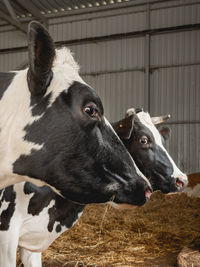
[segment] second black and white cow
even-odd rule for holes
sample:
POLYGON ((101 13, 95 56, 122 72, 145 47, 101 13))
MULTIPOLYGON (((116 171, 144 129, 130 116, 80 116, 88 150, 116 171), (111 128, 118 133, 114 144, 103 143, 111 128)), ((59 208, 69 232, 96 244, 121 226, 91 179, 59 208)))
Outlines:
POLYGON ((151 118, 149 114, 141 109, 129 109, 126 113, 126 117, 118 122, 113 123, 113 127, 123 142, 139 168, 145 175, 149 180, 154 190, 160 190, 164 193, 175 192, 180 192, 184 190, 188 183, 188 179, 186 175, 178 168, 169 154, 166 150, 164 146, 165 141, 169 138, 170 134, 170 129, 166 126, 161 126, 157 128, 154 126, 161 123, 170 117, 168 116, 155 117, 151 118))
MULTIPOLYGON (((17 246, 19 245, 21 258, 25 267, 41 267, 41 252, 45 250, 59 235, 71 227, 78 219, 82 213, 84 206, 62 198, 46 186, 42 187, 38 187, 30 183, 20 183, 13 186, 8 187, 2 191, 0 197, 1 209, 0 220, 1 218, 0 231, 0 266, 15 266, 15 259, 17 246)), ((166 184, 169 191, 181 191, 187 182, 187 178, 176 166, 164 148, 159 143, 162 137, 159 132, 152 123, 152 119, 148 113, 143 112, 135 113, 113 124, 117 132, 121 137, 123 141, 129 141, 126 145, 129 152, 133 155, 140 154, 140 161, 144 163, 140 166, 142 171, 146 172, 151 165, 151 176, 148 171, 148 176, 152 183, 154 190, 160 190, 166 193, 166 184), (144 133, 146 137, 151 137, 151 144, 153 157, 148 157, 149 149, 145 149, 144 133), (171 176, 176 172, 180 178, 171 176), (182 179, 182 185, 179 180, 178 183, 176 179, 182 179), (157 175, 160 171, 162 179, 157 175), (170 177, 168 167, 171 170, 170 177), (142 148, 143 153, 139 152, 142 148), (150 179, 154 176, 154 180, 150 179)))

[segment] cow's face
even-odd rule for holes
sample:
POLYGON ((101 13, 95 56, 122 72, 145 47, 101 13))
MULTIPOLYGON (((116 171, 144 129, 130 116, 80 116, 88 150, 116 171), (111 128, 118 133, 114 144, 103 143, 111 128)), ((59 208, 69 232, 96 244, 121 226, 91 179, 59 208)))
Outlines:
MULTIPOLYGON (((33 22, 29 28, 29 69, 17 73, 9 90, 27 90, 23 103, 23 111, 20 102, 16 104, 16 117, 20 114, 20 118, 16 124, 16 132, 12 129, 13 133, 11 137, 15 140, 12 144, 18 149, 12 150, 11 158, 15 159, 12 163, 14 173, 20 175, 42 180, 54 188, 70 200, 80 203, 106 202, 112 198, 114 202, 141 205, 145 203, 151 193, 151 185, 139 170, 119 138, 103 115, 103 107, 100 99, 94 90, 84 83, 78 73, 78 67, 69 51, 65 49, 55 52, 52 40, 48 33, 40 24, 33 22), (25 74, 27 78, 27 84, 24 78, 25 74)), ((9 94, 5 94, 4 102, 9 100, 9 94)))
POLYGON ((163 145, 164 141, 169 137, 170 133, 170 129, 164 126, 157 129, 152 122, 156 122, 155 118, 150 118, 149 114, 142 111, 137 113, 137 114, 133 112, 128 116, 120 121, 113 124, 114 128, 121 138, 139 168, 146 176, 149 180, 154 190, 160 190, 164 193, 174 192, 179 191, 183 191, 187 183, 187 176, 180 171, 166 150, 163 145))

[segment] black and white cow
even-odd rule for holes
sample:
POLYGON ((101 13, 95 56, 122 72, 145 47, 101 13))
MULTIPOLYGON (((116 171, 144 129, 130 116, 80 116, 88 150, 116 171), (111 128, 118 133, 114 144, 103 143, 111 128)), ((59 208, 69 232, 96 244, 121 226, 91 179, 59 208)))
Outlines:
POLYGON ((24 70, 6 73, 0 73, 0 187, 4 188, 9 185, 23 181, 27 181, 40 186, 48 184, 59 194, 67 199, 63 205, 62 198, 52 192, 48 187, 37 188, 27 182, 21 189, 21 193, 17 193, 20 184, 8 187, 1 191, 1 203, 0 207, 1 217, 1 235, 0 239, 1 247, 0 256, 1 266, 15 266, 16 258, 16 249, 18 242, 21 247, 26 247, 26 240, 32 240, 27 249, 34 251, 40 251, 44 249, 63 231, 72 226, 79 217, 85 204, 107 202, 112 198, 114 202, 118 204, 125 203, 133 205, 142 205, 149 199, 152 190, 149 182, 136 166, 132 158, 110 124, 104 116, 102 103, 96 92, 83 81, 79 75, 79 68, 69 50, 65 49, 55 50, 53 42, 49 34, 43 26, 35 21, 29 25, 28 34, 28 44, 29 68, 24 70), (30 229, 29 220, 33 221, 34 227, 30 229), (23 214, 29 215, 24 220, 23 214), (42 217, 47 224, 42 224, 42 217), (30 204, 27 211, 26 203, 30 204), (42 227, 37 231, 40 224, 42 227))
POLYGON ((152 188, 148 181, 136 166, 130 155, 104 116, 102 103, 96 92, 83 81, 79 75, 79 68, 68 49, 55 50, 53 41, 46 29, 37 22, 33 22, 29 25, 28 34, 28 44, 29 68, 24 70, 0 74, 0 188, 4 188, 8 185, 23 181, 29 181, 37 185, 47 184, 60 194, 68 199, 81 204, 106 202, 115 195, 114 202, 141 205, 145 203, 152 188))
POLYGON ((164 194, 171 192, 182 192, 186 188, 188 181, 187 175, 182 172, 176 165, 171 157, 166 150, 164 146, 165 141, 170 137, 170 129, 166 126, 160 126, 158 129, 154 126, 163 122, 171 116, 150 117, 149 113, 145 112, 141 109, 128 109, 125 118, 119 121, 112 124, 113 127, 123 142, 139 168, 145 175, 149 180, 153 188, 153 191, 157 190, 161 190, 164 194))
MULTIPOLYGON (((25 267, 41 267, 41 252, 47 248, 59 235, 71 227, 78 219, 82 213, 84 207, 78 204, 62 198, 46 186, 38 187, 30 183, 20 183, 13 186, 8 187, 1 192, 0 199, 1 206, 0 221, 0 266, 15 266, 15 259, 17 246, 19 245, 21 258, 25 267), (3 246, 6 242, 7 246, 3 246)), ((158 131, 152 123, 155 118, 150 118, 149 114, 144 112, 139 112, 113 124, 117 132, 123 141, 128 141, 127 148, 132 155, 139 153, 141 162, 143 163, 140 170, 145 172, 149 169, 148 166, 151 166, 151 175, 148 174, 149 179, 155 175, 154 181, 151 179, 154 189, 166 192, 166 184, 169 191, 181 191, 180 182, 176 183, 178 177, 172 177, 173 173, 179 173, 182 178, 182 189, 187 182, 187 178, 175 165, 166 151, 162 146, 158 149, 160 145, 159 141, 161 137, 158 131), (150 148, 144 150, 144 142, 139 141, 144 139, 144 134, 151 138, 153 158, 148 156, 150 148), (171 163, 170 170, 173 169, 170 178, 168 174, 168 168, 171 163), (161 168, 162 180, 157 174, 161 168), (165 154, 160 156, 161 151, 165 154), (143 153, 139 152, 143 148, 143 153), (161 164, 160 168, 156 167, 161 164)))

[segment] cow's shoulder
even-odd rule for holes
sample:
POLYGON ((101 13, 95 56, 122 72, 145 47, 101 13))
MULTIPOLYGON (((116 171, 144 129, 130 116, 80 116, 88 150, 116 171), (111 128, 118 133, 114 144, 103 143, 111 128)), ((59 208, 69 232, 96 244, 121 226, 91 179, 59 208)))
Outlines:
POLYGON ((84 205, 77 204, 64 198, 57 194, 48 186, 38 187, 31 183, 26 182, 24 186, 24 194, 30 195, 28 206, 28 214, 35 216, 41 215, 43 211, 43 213, 47 213, 47 227, 49 232, 53 232, 55 230, 58 234, 64 229, 68 229, 72 227, 75 222, 79 219, 81 213, 84 208, 84 205))
POLYGON ((24 185, 24 194, 26 195, 30 195, 30 197, 28 205, 28 213, 34 216, 35 215, 39 215, 44 209, 45 208, 49 206, 51 201, 56 199, 56 194, 49 186, 45 186, 39 187, 29 182, 26 182, 24 185))
POLYGON ((81 205, 68 200, 61 197, 57 195, 55 199, 55 203, 49 210, 49 220, 48 229, 50 232, 53 231, 54 225, 57 224, 55 230, 58 234, 59 233, 64 229, 68 229, 72 227, 77 221, 80 217, 84 208, 84 205, 81 205))

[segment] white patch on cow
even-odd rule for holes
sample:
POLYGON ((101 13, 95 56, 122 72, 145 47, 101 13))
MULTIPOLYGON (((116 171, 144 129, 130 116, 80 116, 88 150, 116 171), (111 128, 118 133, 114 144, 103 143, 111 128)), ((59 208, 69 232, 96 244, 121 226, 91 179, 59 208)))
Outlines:
POLYGON ((1 190, 0 195, 0 202, 3 195, 4 190, 1 190))
POLYGON ((171 157, 168 153, 164 146, 163 147, 161 136, 159 132, 152 122, 151 119, 150 115, 146 112, 140 112, 136 114, 141 123, 148 128, 151 132, 155 140, 155 142, 166 154, 166 155, 171 163, 173 167, 173 172, 172 176, 175 178, 177 178, 179 176, 184 176, 187 181, 187 176, 181 172, 179 168, 176 165, 171 157))
POLYGON ((8 202, 4 200, 1 205, 0 210, 0 215, 5 209, 6 211, 8 207, 10 202, 8 202))
MULTIPOLYGON (((151 189, 151 185, 149 181, 143 174, 139 169, 135 163, 133 159, 127 150, 128 155, 129 154, 131 161, 132 161, 135 168, 136 172, 138 175, 139 177, 140 175, 141 179, 142 177, 151 189)), ((119 137, 116 133, 113 128, 109 122, 106 118, 104 118, 105 120, 106 125, 109 127, 110 127, 110 128, 117 137, 120 142, 122 143, 121 139, 119 137)))
POLYGON ((79 67, 78 63, 74 60, 73 54, 74 55, 70 50, 70 49, 66 47, 62 47, 64 48, 58 49, 56 51, 56 55, 53 65, 54 68, 57 65, 61 65, 66 64, 72 67, 74 71, 79 72, 80 67, 79 67))
POLYGON ((39 253, 35 252, 34 253, 23 248, 19 248, 19 252, 21 260, 24 266, 37 267, 42 267, 42 259, 41 255, 42 256, 40 252, 39 253))
POLYGON ((111 183, 105 187, 105 190, 108 191, 114 191, 118 190, 120 186, 119 185, 118 183, 114 182, 112 183, 111 183))
MULTIPOLYGON (((23 213, 26 214, 26 219, 24 219, 20 230, 19 242, 19 246, 23 247, 31 251, 40 252, 46 249, 58 236, 59 235, 55 232, 50 233, 48 230, 49 217, 48 210, 55 204, 55 200, 52 200, 47 207, 46 207, 41 211, 39 215, 32 216, 31 214, 27 214, 27 212, 23 213)), ((29 200, 32 198, 31 194, 29 194, 29 200)), ((30 201, 26 201, 27 204, 30 201)))
POLYGON ((45 95, 49 94, 51 91, 51 96, 48 107, 50 107, 55 100, 59 95, 63 91, 67 92, 68 88, 71 86, 74 81, 77 81, 83 84, 85 84, 85 83, 82 79, 79 74, 79 66, 74 59, 72 55, 72 54, 68 48, 62 48, 56 50, 56 56, 54 61, 52 70, 53 72, 53 78, 49 87, 45 95))

